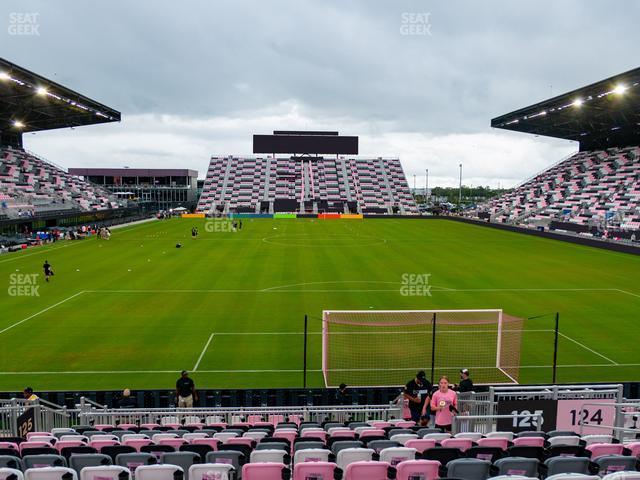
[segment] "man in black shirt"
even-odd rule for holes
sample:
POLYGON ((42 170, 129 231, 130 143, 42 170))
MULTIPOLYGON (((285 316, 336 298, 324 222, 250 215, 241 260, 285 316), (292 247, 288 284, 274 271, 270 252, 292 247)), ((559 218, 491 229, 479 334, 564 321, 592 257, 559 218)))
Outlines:
POLYGON ((192 379, 188 377, 188 372, 183 370, 181 373, 181 377, 176 381, 176 388, 177 408, 192 408, 195 402, 199 400, 195 389, 195 385, 192 379))
POLYGON ((336 393, 336 405, 350 405, 352 402, 351 394, 347 391, 347 386, 345 383, 341 383, 337 392, 336 393))
POLYGON ((470 378, 468 369, 464 368, 460 372, 461 379, 457 391, 460 393, 469 392, 473 391, 473 383, 470 378))
MULTIPOLYGON (((416 375, 416 377, 407 383, 403 392, 404 397, 409 401, 409 409, 411 413, 411 419, 416 422, 418 422, 423 414, 423 410, 430 396, 431 390, 431 383, 426 379, 426 375, 424 371, 419 371, 416 375)), ((428 418, 429 416, 428 405, 424 415, 428 418)))
POLYGON ((118 408, 137 408, 137 404, 136 400, 132 397, 129 388, 124 389, 122 396, 117 403, 118 408))

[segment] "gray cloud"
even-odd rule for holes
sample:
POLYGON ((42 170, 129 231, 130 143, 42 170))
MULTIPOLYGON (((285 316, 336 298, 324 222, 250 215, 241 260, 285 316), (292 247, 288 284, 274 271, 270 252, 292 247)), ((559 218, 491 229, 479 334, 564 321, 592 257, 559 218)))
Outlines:
MULTIPOLYGON (((68 165, 99 161, 147 165, 151 156, 162 157, 204 171, 210 152, 223 153, 222 146, 240 154, 250 151, 250 133, 288 127, 315 128, 322 126, 361 136, 361 151, 400 155, 409 176, 420 171, 425 164, 439 157, 443 163, 442 183, 452 183, 456 177, 445 172, 458 165, 458 157, 481 159, 484 170, 473 178, 513 183, 524 174, 523 167, 494 160, 505 157, 517 159, 529 170, 556 160, 571 148, 565 143, 491 131, 489 118, 635 67, 640 4, 574 0, 526 2, 516 1, 298 1, 112 1, 108 2, 9 0, 0 4, 0 21, 12 12, 39 12, 40 36, 3 36, 2 56, 122 111, 125 122, 117 127, 96 126, 65 136, 68 149, 52 160, 68 165), (401 35, 403 13, 429 13, 430 35, 401 35), (109 139, 100 146, 112 155, 92 154, 90 146, 72 143, 109 139), (476 151, 478 138, 491 138, 491 150, 476 151), (203 158, 180 156, 183 148, 203 158), (82 157, 74 157, 71 152, 83 150, 82 157), (440 152, 420 152, 427 146, 440 152), (454 150, 445 142, 458 141, 454 150)), ((27 136, 26 143, 47 150, 59 142, 60 131, 27 136)))

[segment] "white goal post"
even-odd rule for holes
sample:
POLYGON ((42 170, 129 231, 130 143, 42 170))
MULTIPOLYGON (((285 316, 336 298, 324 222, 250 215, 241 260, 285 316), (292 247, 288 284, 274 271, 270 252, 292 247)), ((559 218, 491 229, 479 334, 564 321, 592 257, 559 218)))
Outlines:
POLYGON ((399 386, 411 379, 417 371, 423 370, 437 382, 440 376, 446 375, 452 383, 457 383, 461 368, 468 368, 475 384, 518 384, 523 319, 503 314, 501 309, 468 309, 464 310, 324 310, 322 318, 322 370, 326 387, 335 387, 342 383, 353 386, 399 386))

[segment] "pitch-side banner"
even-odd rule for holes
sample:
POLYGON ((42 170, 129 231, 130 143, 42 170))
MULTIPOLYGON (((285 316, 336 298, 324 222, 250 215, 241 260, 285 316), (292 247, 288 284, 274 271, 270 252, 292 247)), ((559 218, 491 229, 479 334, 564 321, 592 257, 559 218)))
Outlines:
MULTIPOLYGON (((542 418, 541 430, 546 432, 556 429, 557 404, 557 400, 524 400, 502 401, 498 401, 498 415, 517 415, 540 414, 542 418)), ((524 431, 528 431, 537 430, 538 417, 523 417, 517 418, 498 419, 497 428, 500 431, 511 431, 516 433, 524 431)))
POLYGON ((612 428, 602 428, 614 426, 615 416, 615 406, 600 405, 601 404, 611 404, 615 403, 615 399, 601 399, 597 400, 558 400, 557 427, 558 430, 573 431, 580 434, 580 426, 583 422, 582 434, 613 434, 612 428), (596 402, 598 405, 589 405, 596 402))

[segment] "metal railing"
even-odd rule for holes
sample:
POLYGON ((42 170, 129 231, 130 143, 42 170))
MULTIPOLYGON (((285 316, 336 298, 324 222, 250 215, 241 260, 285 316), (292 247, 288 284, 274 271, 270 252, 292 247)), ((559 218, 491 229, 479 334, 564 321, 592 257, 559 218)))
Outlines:
POLYGON ((540 413, 533 413, 508 414, 504 415, 469 415, 461 414, 457 415, 452 418, 452 434, 463 432, 475 432, 485 434, 497 430, 497 420, 504 419, 508 419, 515 420, 523 418, 531 419, 530 424, 535 427, 536 431, 540 431, 544 416, 540 413))
POLYGON ((41 399, 32 401, 16 398, 8 400, 0 400, 0 435, 7 436, 25 436, 26 431, 50 431, 54 428, 70 427, 73 424, 77 423, 79 411, 51 403, 41 399))
POLYGON ((279 415, 286 417, 295 415, 303 421, 313 421, 322 422, 329 419, 337 421, 364 421, 374 419, 383 420, 402 419, 402 409, 395 405, 331 406, 266 407, 236 408, 197 408, 109 409, 102 406, 90 405, 86 400, 81 403, 78 415, 78 420, 81 424, 88 425, 106 424, 115 425, 122 423, 161 423, 163 417, 177 418, 178 422, 182 422, 188 417, 197 417, 201 419, 212 417, 217 422, 233 423, 247 418, 251 415, 266 417, 273 415, 279 415))
POLYGON ((635 439, 640 433, 640 429, 637 422, 637 417, 640 416, 640 402, 628 403, 630 402, 613 403, 591 402, 584 402, 581 407, 581 411, 585 407, 592 407, 615 408, 614 425, 609 425, 587 420, 583 421, 579 420, 579 432, 582 436, 585 427, 605 430, 612 433, 615 438, 622 442, 628 439, 635 439), (625 427, 626 423, 627 417, 636 417, 633 427, 625 427))

